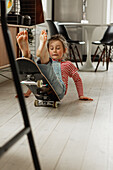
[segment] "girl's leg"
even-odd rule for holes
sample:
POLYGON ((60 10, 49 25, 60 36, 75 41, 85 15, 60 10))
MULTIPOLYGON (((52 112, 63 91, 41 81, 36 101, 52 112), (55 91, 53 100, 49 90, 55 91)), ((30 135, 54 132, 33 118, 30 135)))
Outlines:
POLYGON ((22 53, 22 57, 23 56, 27 58, 31 58, 31 55, 28 42, 28 33, 25 29, 25 31, 20 31, 22 32, 18 33, 16 37, 17 41, 17 42, 22 53))
POLYGON ((36 53, 37 57, 40 57, 41 64, 47 64, 49 61, 49 55, 46 43, 47 41, 47 34, 45 30, 43 30, 40 35, 40 44, 38 48, 36 53))
POLYGON ((41 71, 45 76, 48 80, 56 92, 60 99, 60 100, 64 97, 66 88, 65 89, 65 85, 60 82, 55 73, 53 69, 52 62, 53 61, 48 62, 50 63, 44 64, 37 63, 41 71))
MULTIPOLYGON (((38 49, 37 50, 37 56, 40 57, 40 63, 38 63, 38 65, 42 72, 47 78, 55 90, 58 95, 60 99, 62 99, 65 93, 65 86, 62 85, 57 78, 57 77, 54 71, 52 66, 52 62, 50 62, 49 55, 46 44, 47 39, 47 35, 45 31, 42 31, 40 37, 40 44, 38 49)), ((16 38, 17 38, 17 40, 19 47, 22 52, 22 54, 24 57, 31 58, 31 55, 28 42, 28 36, 27 31, 23 31, 19 33, 16 38)))
MULTIPOLYGON (((31 90, 29 88, 25 94, 24 92, 24 97, 27 98, 30 96, 31 92, 31 90)), ((14 96, 17 98, 18 98, 18 95, 14 96)))
MULTIPOLYGON (((30 58, 31 56, 31 55, 28 42, 28 33, 25 29, 25 31, 20 31, 22 32, 18 33, 17 37, 16 35, 17 42, 22 53, 22 57, 23 56, 27 58, 30 58)), ((25 97, 29 97, 31 93, 32 92, 28 89, 29 90, 25 93, 24 94, 25 97)), ((18 98, 18 95, 14 96, 17 98, 18 98)))
POLYGON ((50 60, 49 55, 46 44, 47 39, 47 35, 45 31, 42 31, 40 37, 40 44, 38 49, 37 50, 37 56, 40 57, 40 62, 37 63, 42 72, 46 77, 49 81, 52 86, 55 90, 60 99, 62 99, 65 93, 65 85, 62 85, 58 79, 53 69, 52 62, 52 60, 50 60))

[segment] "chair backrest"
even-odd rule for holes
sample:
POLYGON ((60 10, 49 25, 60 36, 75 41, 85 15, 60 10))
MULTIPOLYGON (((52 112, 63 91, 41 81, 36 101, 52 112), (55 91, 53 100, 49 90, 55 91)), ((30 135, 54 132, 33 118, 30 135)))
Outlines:
POLYGON ((57 21, 56 23, 55 21, 56 28, 57 26, 58 33, 63 35, 67 41, 68 40, 70 39, 66 29, 64 25, 58 25, 57 21))
POLYGON ((112 25, 108 26, 108 27, 105 32, 102 39, 101 38, 101 42, 105 43, 103 42, 108 43, 112 41, 113 41, 113 25, 112 25))
POLYGON ((46 20, 46 21, 48 25, 50 36, 57 34, 58 34, 57 28, 56 27, 53 21, 51 20, 46 20))

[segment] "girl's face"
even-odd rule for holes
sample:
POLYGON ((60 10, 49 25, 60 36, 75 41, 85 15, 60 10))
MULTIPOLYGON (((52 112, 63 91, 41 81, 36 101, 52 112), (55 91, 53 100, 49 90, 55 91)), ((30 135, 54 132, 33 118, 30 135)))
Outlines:
POLYGON ((49 44, 49 53, 51 58, 57 60, 61 60, 63 56, 63 55, 65 52, 63 48, 62 42, 58 40, 51 40, 49 44))

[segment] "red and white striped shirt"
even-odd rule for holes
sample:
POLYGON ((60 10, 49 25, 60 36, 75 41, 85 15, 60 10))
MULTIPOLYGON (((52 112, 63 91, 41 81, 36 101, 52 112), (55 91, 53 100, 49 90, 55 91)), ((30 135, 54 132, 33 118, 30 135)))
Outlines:
POLYGON ((65 95, 67 93, 68 85, 68 77, 73 78, 74 83, 75 83, 78 94, 78 96, 83 96, 83 86, 82 81, 78 73, 78 70, 71 61, 61 61, 61 69, 62 79, 66 87, 66 91, 65 95))

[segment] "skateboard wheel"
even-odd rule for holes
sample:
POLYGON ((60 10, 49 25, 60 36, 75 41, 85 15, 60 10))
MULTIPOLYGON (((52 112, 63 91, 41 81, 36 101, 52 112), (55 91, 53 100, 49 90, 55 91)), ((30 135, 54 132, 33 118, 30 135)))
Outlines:
POLYGON ((57 103, 58 102, 54 101, 53 106, 55 108, 57 108, 57 103))
POLYGON ((43 86, 43 80, 38 80, 37 83, 37 87, 42 88, 43 86))
POLYGON ((34 106, 37 107, 39 105, 39 101, 37 100, 34 101, 34 106))

